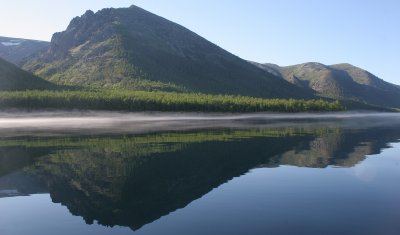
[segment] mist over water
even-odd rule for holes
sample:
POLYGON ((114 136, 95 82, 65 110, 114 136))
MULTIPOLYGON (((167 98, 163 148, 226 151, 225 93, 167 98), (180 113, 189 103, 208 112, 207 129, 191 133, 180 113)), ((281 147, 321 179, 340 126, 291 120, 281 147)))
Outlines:
POLYGON ((279 113, 230 114, 182 113, 142 112, 137 113, 121 112, 71 111, 72 112, 60 111, 27 112, 21 111, 15 111, 11 112, 0 112, 0 137, 35 136, 91 135, 108 134, 124 134, 143 133, 160 131, 202 129, 209 128, 257 128, 280 127, 303 127, 336 126, 344 128, 348 127, 355 128, 364 128, 376 126, 395 125, 400 124, 400 114, 396 113, 377 113, 355 112, 323 113, 299 113, 295 114, 279 113))

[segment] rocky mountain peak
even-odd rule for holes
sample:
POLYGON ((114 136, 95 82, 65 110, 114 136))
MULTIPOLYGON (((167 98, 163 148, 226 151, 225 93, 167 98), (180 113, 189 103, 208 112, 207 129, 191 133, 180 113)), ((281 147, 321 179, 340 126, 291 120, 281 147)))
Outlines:
POLYGON ((51 41, 47 60, 64 59, 70 55, 70 50, 75 47, 89 42, 97 42, 109 37, 115 34, 115 30, 109 19, 108 14, 104 14, 104 11, 99 11, 97 14, 90 10, 89 9, 86 13, 79 17, 75 17, 70 23, 66 30, 62 32, 55 33, 53 36, 51 41))

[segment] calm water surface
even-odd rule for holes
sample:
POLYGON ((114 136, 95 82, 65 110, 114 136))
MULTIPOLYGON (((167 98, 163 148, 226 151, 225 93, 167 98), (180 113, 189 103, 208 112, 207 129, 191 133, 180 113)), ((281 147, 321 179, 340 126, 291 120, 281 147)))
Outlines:
POLYGON ((400 116, 396 114, 371 114, 317 116, 275 116, 268 114, 249 116, 211 116, 197 115, 183 117, 178 114, 167 116, 160 114, 119 114, 117 119, 110 114, 79 113, 79 117, 45 113, 39 115, 31 114, 28 120, 25 114, 0 114, 0 235, 105 234, 256 234, 284 234, 399 235, 400 229, 400 116))

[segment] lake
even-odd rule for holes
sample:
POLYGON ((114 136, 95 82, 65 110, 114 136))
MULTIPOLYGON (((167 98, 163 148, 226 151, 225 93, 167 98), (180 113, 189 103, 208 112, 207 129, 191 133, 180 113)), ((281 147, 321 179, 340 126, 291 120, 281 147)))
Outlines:
POLYGON ((375 113, 285 114, 245 114, 241 115, 205 114, 190 114, 82 112, 44 112, 38 113, 9 112, 0 114, 0 235, 39 235, 157 234, 224 234, 235 235, 248 234, 367 235, 400 235, 400 115, 375 113))

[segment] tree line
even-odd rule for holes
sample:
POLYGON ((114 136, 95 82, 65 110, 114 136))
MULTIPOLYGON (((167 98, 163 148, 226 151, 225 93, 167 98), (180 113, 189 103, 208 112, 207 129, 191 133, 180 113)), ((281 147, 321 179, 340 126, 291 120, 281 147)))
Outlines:
POLYGON ((0 92, 0 108, 55 109, 73 109, 135 111, 183 111, 206 112, 290 112, 325 111, 341 111, 343 108, 339 101, 312 100, 290 99, 267 99, 244 96, 228 95, 214 95, 198 93, 183 93, 152 91, 114 90, 76 90, 54 91, 44 91, 35 90, 27 91, 0 92))

